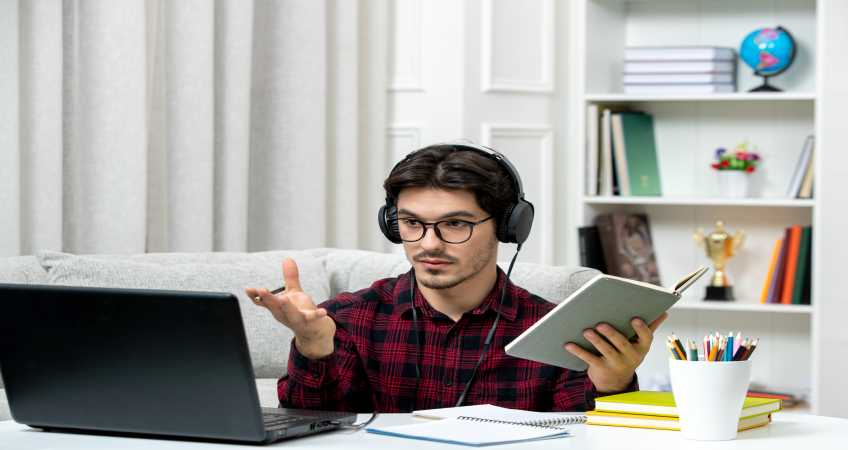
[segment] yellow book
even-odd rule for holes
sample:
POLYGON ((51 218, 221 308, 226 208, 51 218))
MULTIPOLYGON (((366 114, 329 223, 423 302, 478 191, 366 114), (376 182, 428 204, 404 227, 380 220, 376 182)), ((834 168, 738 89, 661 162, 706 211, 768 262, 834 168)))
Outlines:
MULTIPOLYGON (((628 414, 597 411, 590 411, 585 414, 588 416, 587 424, 592 425, 613 426, 635 428, 643 428, 676 431, 680 431, 679 420, 677 417, 673 417, 650 415, 628 414)), ((742 431, 750 429, 764 426, 769 424, 771 420, 771 414, 762 414, 758 415, 739 419, 738 431, 742 431)))
POLYGON ((783 240, 779 238, 774 245, 766 279, 761 293, 760 303, 763 304, 767 303, 768 296, 768 292, 772 282, 776 269, 776 264, 778 259, 782 244, 783 240))
MULTIPOLYGON (((659 391, 637 391, 596 398, 595 410, 604 412, 651 415, 656 416, 663 416, 676 418, 678 414, 672 393, 659 391)), ((780 399, 746 397, 740 417, 745 418, 775 412, 781 409, 780 399)))

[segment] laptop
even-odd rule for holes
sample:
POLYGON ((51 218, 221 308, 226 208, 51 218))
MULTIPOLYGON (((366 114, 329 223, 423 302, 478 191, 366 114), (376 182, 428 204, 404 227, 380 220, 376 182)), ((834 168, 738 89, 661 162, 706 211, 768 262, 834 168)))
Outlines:
POLYGON ((355 422, 356 413, 261 408, 237 297, 228 293, 0 284, 0 367, 13 420, 35 428, 95 432, 264 443, 331 430, 355 422))

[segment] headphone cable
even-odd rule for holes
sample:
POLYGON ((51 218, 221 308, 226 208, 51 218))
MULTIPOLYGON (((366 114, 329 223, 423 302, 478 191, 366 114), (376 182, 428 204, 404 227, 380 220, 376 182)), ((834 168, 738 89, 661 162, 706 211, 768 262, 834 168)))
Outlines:
POLYGON ((511 261, 507 271, 506 278, 502 287, 499 301, 497 314, 492 327, 489 331, 479 358, 472 371, 471 375, 462 392, 455 406, 458 407, 462 405, 475 377, 476 373, 482 362, 489 348, 494 336, 501 315, 500 311, 504 300, 511 273, 519 252, 521 248, 522 244, 518 244, 516 251, 511 261))
MULTIPOLYGON (((469 391, 475 377, 477 371, 487 353, 494 336, 501 315, 500 311, 505 297, 506 291, 515 262, 523 244, 518 244, 516 251, 509 264, 504 283, 502 287, 498 307, 497 314, 493 324, 488 333, 482 351, 462 392, 455 406, 458 407, 462 405, 469 391)), ((420 333, 420 328, 418 322, 416 308, 414 304, 414 292, 416 285, 414 267, 411 272, 410 302, 412 309, 413 320, 416 337, 417 352, 415 364, 416 382, 416 395, 413 400, 414 403, 417 407, 417 392, 418 394, 421 379, 420 360, 422 352, 420 333)))

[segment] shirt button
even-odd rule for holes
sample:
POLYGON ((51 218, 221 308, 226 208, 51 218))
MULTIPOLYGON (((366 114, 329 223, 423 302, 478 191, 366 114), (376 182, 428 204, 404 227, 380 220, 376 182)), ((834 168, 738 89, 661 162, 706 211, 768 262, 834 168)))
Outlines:
POLYGON ((444 381, 444 385, 449 387, 453 385, 453 381, 449 379, 444 381))

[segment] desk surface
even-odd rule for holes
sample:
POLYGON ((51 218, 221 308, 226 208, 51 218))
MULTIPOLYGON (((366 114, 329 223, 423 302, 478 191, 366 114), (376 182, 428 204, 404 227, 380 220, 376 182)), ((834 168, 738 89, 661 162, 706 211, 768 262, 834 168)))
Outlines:
MULTIPOLYGON (((690 449, 756 449, 771 450, 804 448, 811 449, 843 448, 848 442, 848 419, 843 419, 794 413, 775 413, 773 422, 768 427, 740 432, 736 441, 720 442, 685 441, 678 432, 654 430, 578 425, 568 428, 574 436, 558 439, 492 447, 516 449, 604 449, 653 450, 685 448, 690 449)), ((57 449, 130 449, 159 450, 260 448, 264 447, 167 440, 73 434, 35 430, 11 421, 0 422, 0 449, 30 450, 57 449)), ((270 446, 297 449, 331 449, 335 448, 373 450, 407 447, 426 449, 457 449, 466 447, 454 445, 410 440, 370 434, 363 431, 335 431, 303 438, 279 442, 270 446)), ((371 426, 403 424, 418 421, 409 414, 387 414, 380 416, 371 426)), ((360 415, 359 420, 367 419, 368 415, 360 415)))

